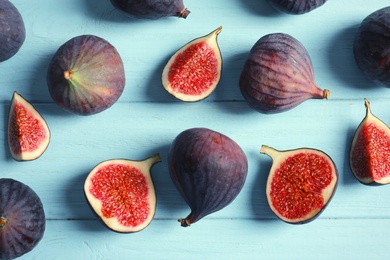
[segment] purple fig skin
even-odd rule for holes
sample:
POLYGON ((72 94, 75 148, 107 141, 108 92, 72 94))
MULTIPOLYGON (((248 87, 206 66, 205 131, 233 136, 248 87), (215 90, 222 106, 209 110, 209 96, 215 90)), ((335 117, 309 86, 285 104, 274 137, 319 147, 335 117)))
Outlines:
POLYGON ((186 227, 196 222, 202 218, 225 207, 235 199, 241 190, 245 182, 248 169, 248 165, 247 158, 242 149, 230 138, 218 132, 205 128, 192 128, 184 131, 175 138, 170 149, 168 156, 168 165, 171 178, 178 191, 191 209, 191 213, 184 219, 178 219, 182 226, 186 227))
POLYGON ((72 38, 59 48, 50 62, 47 74, 47 82, 50 94, 54 101, 61 107, 70 112, 81 115, 90 115, 98 113, 112 106, 119 98, 124 90, 125 82, 125 73, 123 63, 121 58, 115 47, 105 40, 99 37, 92 35, 83 35, 72 38))
POLYGON ((304 14, 309 12, 323 5, 327 0, 268 0, 268 2, 278 10, 285 13, 292 14, 304 14))
POLYGON ((173 16, 181 18, 185 18, 189 15, 190 11, 186 9, 184 5, 183 0, 146 0, 142 1, 136 0, 110 0, 114 7, 124 12, 128 15, 140 19, 156 19, 164 17, 168 17, 173 16))
POLYGON ((356 63, 359 69, 371 80, 387 87, 390 87, 390 15, 390 5, 374 12, 367 16, 360 24, 356 33, 353 45, 353 52, 356 63))
POLYGON ((330 90, 323 90, 318 87, 314 80, 314 74, 311 60, 307 51, 301 43, 290 35, 282 33, 272 33, 264 36, 258 40, 252 48, 242 70, 239 82, 241 92, 250 107, 259 112, 269 114, 283 112, 291 109, 309 99, 327 99, 330 94, 330 90))
POLYGON ((34 249, 43 237, 46 225, 45 215, 42 203, 37 194, 28 186, 18 181, 12 179, 2 178, 0 181, 0 259, 13 259, 21 256, 29 252, 34 249))
POLYGON ((12 3, 7 0, 0 0, 0 62, 7 60, 14 56, 20 49, 25 41, 26 35, 25 27, 23 19, 20 13, 16 7, 12 3))

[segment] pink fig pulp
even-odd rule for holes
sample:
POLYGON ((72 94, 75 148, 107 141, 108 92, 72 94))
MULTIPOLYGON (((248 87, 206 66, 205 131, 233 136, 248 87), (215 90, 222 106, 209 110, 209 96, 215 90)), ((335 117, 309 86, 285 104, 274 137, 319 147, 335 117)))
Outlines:
POLYGON ((10 106, 8 122, 8 143, 12 157, 17 161, 30 161, 39 158, 46 150, 50 141, 50 130, 45 120, 35 107, 15 91, 12 98, 10 106))
POLYGON ((166 91, 182 101, 193 102, 205 99, 215 90, 220 80, 222 67, 222 58, 217 39, 217 37, 223 29, 219 27, 207 35, 198 38, 191 41, 179 49, 169 60, 163 70, 162 75, 162 84, 166 91))
POLYGON ((260 153, 269 155, 272 159, 272 164, 267 181, 266 190, 266 195, 270 207, 277 217, 286 222, 292 224, 299 224, 307 223, 315 219, 324 209, 332 198, 337 186, 338 178, 338 173, 335 165, 332 159, 326 154, 319 150, 311 148, 302 148, 291 150, 280 151, 268 146, 262 145, 260 153))
POLYGON ((91 171, 86 179, 84 186, 85 195, 91 207, 109 229, 122 233, 129 233, 141 231, 148 226, 154 217, 156 205, 156 196, 154 187, 150 172, 152 166, 161 161, 161 157, 157 154, 141 161, 136 161, 124 159, 108 160, 99 164, 91 171))
POLYGON ((366 184, 374 183, 381 184, 386 184, 390 183, 390 129, 386 124, 377 117, 372 114, 370 107, 370 103, 366 98, 365 100, 366 114, 364 118, 361 122, 356 131, 352 142, 350 154, 350 164, 353 174, 361 183, 366 184))

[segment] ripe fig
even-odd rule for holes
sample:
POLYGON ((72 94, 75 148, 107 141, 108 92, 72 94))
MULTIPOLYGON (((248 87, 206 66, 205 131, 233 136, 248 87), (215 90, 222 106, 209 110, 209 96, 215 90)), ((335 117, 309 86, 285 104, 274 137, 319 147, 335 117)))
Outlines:
POLYGON ((178 191, 191 209, 191 213, 184 219, 178 219, 182 226, 186 227, 196 222, 207 215, 223 209, 235 199, 241 190, 245 182, 248 169, 247 157, 237 143, 228 137, 215 131, 205 128, 191 128, 180 133, 174 140, 170 149, 168 157, 168 165, 171 178, 178 191))
POLYGON ((97 165, 89 174, 86 179, 84 186, 84 191, 86 198, 94 212, 98 215, 104 224, 111 230, 122 233, 129 233, 141 231, 150 224, 155 214, 156 202, 156 195, 150 172, 152 166, 161 161, 160 155, 156 154, 142 161, 135 161, 124 159, 108 160, 97 165))
POLYGON ((283 112, 293 108, 305 101, 309 99, 327 99, 330 94, 330 90, 323 90, 318 87, 314 80, 314 74, 311 59, 305 47, 297 40, 288 34, 280 33, 274 33, 263 36, 259 39, 252 48, 242 70, 239 82, 240 89, 243 96, 251 108, 262 113, 274 113, 283 112))
POLYGON ((114 7, 124 12, 130 16, 140 19, 156 19, 164 17, 168 17, 173 16, 181 18, 185 18, 189 15, 190 11, 184 6, 183 0, 145 0, 141 1, 137 0, 110 0, 114 7))
POLYGON ((388 6, 373 12, 364 19, 359 26, 356 33, 353 45, 353 52, 356 64, 367 78, 385 86, 390 87, 390 6, 388 6))
POLYGON ((0 181, 0 259, 14 259, 23 255, 29 252, 35 248, 41 240, 44 234, 46 223, 44 209, 41 201, 38 195, 27 185, 13 179, 2 178, 0 181))
POLYGON ((50 141, 50 131, 46 122, 37 110, 25 99, 15 91, 10 105, 8 121, 8 143, 12 157, 18 161, 25 161, 37 159, 39 157, 46 151, 50 141))
POLYGON ((23 19, 19 11, 10 1, 6 0, 0 0, 0 62, 7 60, 15 55, 20 49, 25 41, 26 35, 25 27, 23 19))
POLYGON ((302 14, 307 13, 323 5, 327 0, 268 0, 268 2, 278 10, 285 13, 292 14, 302 14))
POLYGON ((162 83, 165 89, 171 94, 180 100, 192 102, 201 100, 209 96, 215 89, 220 80, 222 65, 222 59, 217 40, 217 38, 223 27, 219 27, 208 35, 195 39, 191 41, 182 47, 170 58, 165 67, 162 74, 162 83))
POLYGON ((338 175, 336 167, 332 159, 326 154, 320 150, 309 148, 301 148, 293 150, 280 151, 268 146, 262 145, 260 153, 269 155, 273 160, 267 181, 266 188, 266 195, 270 207, 277 217, 286 222, 292 224, 300 224, 307 223, 315 219, 324 209, 328 204, 335 192, 338 180, 338 175))
POLYGON ((73 38, 66 42, 59 48, 50 62, 47 74, 47 81, 50 94, 54 101, 61 107, 68 111, 81 115, 90 115, 98 113, 112 106, 118 100, 122 93, 125 85, 125 73, 123 63, 121 58, 115 47, 104 39, 93 35, 82 35, 73 38))
POLYGON ((361 122, 356 131, 352 143, 350 153, 350 164, 353 174, 361 183, 366 184, 374 183, 381 184, 386 184, 390 183, 390 130, 386 124, 378 118, 372 114, 370 107, 370 103, 366 98, 365 100, 366 114, 364 118, 361 122))

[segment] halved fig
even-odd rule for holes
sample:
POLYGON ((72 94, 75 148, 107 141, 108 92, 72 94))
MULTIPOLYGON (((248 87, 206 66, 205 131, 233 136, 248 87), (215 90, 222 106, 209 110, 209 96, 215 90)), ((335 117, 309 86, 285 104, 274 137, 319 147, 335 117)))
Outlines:
POLYGON ((350 154, 350 164, 353 174, 361 183, 366 184, 374 183, 381 184, 386 184, 390 183, 390 129, 386 124, 377 117, 372 114, 370 107, 370 103, 366 98, 365 100, 366 114, 364 118, 361 122, 356 131, 352 142, 350 154))
POLYGON ((124 159, 118 159, 105 161, 97 165, 89 174, 86 179, 84 186, 84 190, 87 200, 94 211, 108 228, 114 231, 122 233, 130 233, 140 231, 150 224, 155 214, 156 202, 156 195, 150 171, 152 166, 161 161, 161 157, 158 153, 142 161, 136 161, 124 159))
POLYGON ((267 181, 266 190, 266 194, 269 205, 272 211, 282 220, 288 223, 295 224, 300 224, 309 222, 315 219, 324 209, 328 204, 335 192, 338 181, 338 173, 335 165, 332 159, 326 154, 319 150, 311 148, 301 148, 292 150, 280 151, 268 146, 262 145, 260 153, 269 155, 273 160, 267 181))
POLYGON ((14 259, 28 253, 36 247, 43 237, 45 231, 46 223, 44 208, 38 195, 27 185, 16 180, 7 178, 2 178, 0 181, 0 259, 14 259))
POLYGON ((8 143, 11 154, 14 159, 18 161, 25 161, 37 159, 39 157, 46 151, 50 141, 50 131, 46 122, 39 112, 25 99, 18 93, 15 91, 12 98, 9 111, 8 126, 8 143))
POLYGON ((170 94, 183 101, 192 102, 201 100, 209 96, 214 91, 218 84, 220 79, 222 66, 222 59, 221 54, 217 40, 217 38, 223 27, 219 27, 208 35, 195 39, 185 45, 176 52, 169 60, 163 70, 162 77, 162 83, 164 87, 170 94))

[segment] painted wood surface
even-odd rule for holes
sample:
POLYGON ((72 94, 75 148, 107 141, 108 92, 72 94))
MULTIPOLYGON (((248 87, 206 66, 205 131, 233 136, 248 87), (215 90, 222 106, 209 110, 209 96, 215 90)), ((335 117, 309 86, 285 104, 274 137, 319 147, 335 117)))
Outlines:
POLYGON ((20 259, 309 259, 389 259, 387 241, 390 231, 390 186, 364 186, 354 178, 349 167, 348 155, 353 134, 365 114, 363 97, 371 101, 372 112, 386 122, 390 124, 390 91, 365 79, 353 62, 352 43, 357 26, 370 13, 390 3, 382 0, 330 0, 319 9, 301 16, 285 15, 277 12, 264 0, 201 0, 184 2, 191 13, 187 19, 133 20, 115 10, 108 0, 41 0, 31 1, 13 0, 25 20, 27 35, 25 43, 18 54, 6 62, 0 63, 0 144, 0 176, 17 179, 31 186, 42 199, 47 217, 47 228, 44 238, 34 250, 20 259), (248 177, 243 190, 234 202, 224 209, 207 217, 188 228, 182 228, 176 220, 189 214, 189 209, 175 189, 169 177, 166 160, 171 141, 184 129, 201 126, 211 128, 229 136, 241 146, 247 155, 249 163, 248 177), (87 117, 69 114, 53 103, 47 90, 46 72, 49 61, 57 48, 70 38, 83 34, 93 34, 105 38, 117 48, 124 61, 127 81, 125 90, 116 104, 102 113, 87 117), (238 89, 238 79, 245 59, 251 47, 261 36, 274 32, 289 33, 303 43, 311 56, 318 85, 331 91, 330 100, 310 100, 288 112, 272 115, 259 114, 248 107, 238 89), (333 158, 338 168, 340 179, 335 196, 321 216, 313 222, 303 225, 289 225, 277 219, 269 209, 265 196, 265 183, 271 163, 270 157, 258 153, 262 144, 284 149, 311 147, 323 150, 333 158), (158 199, 155 220, 144 230, 135 234, 119 234, 106 229, 89 209, 83 194, 83 183, 89 171, 101 161, 114 158, 144 159, 158 151, 164 160, 152 169, 158 199), (216 91, 206 100, 195 103, 181 103, 164 91, 161 82, 161 72, 169 57, 186 42, 210 32, 222 24, 223 29, 218 39, 224 61, 222 79, 216 91), (15 89, 35 105, 48 122, 52 135, 48 150, 38 160, 22 163, 13 160, 8 150, 6 134, 9 102, 15 89))

